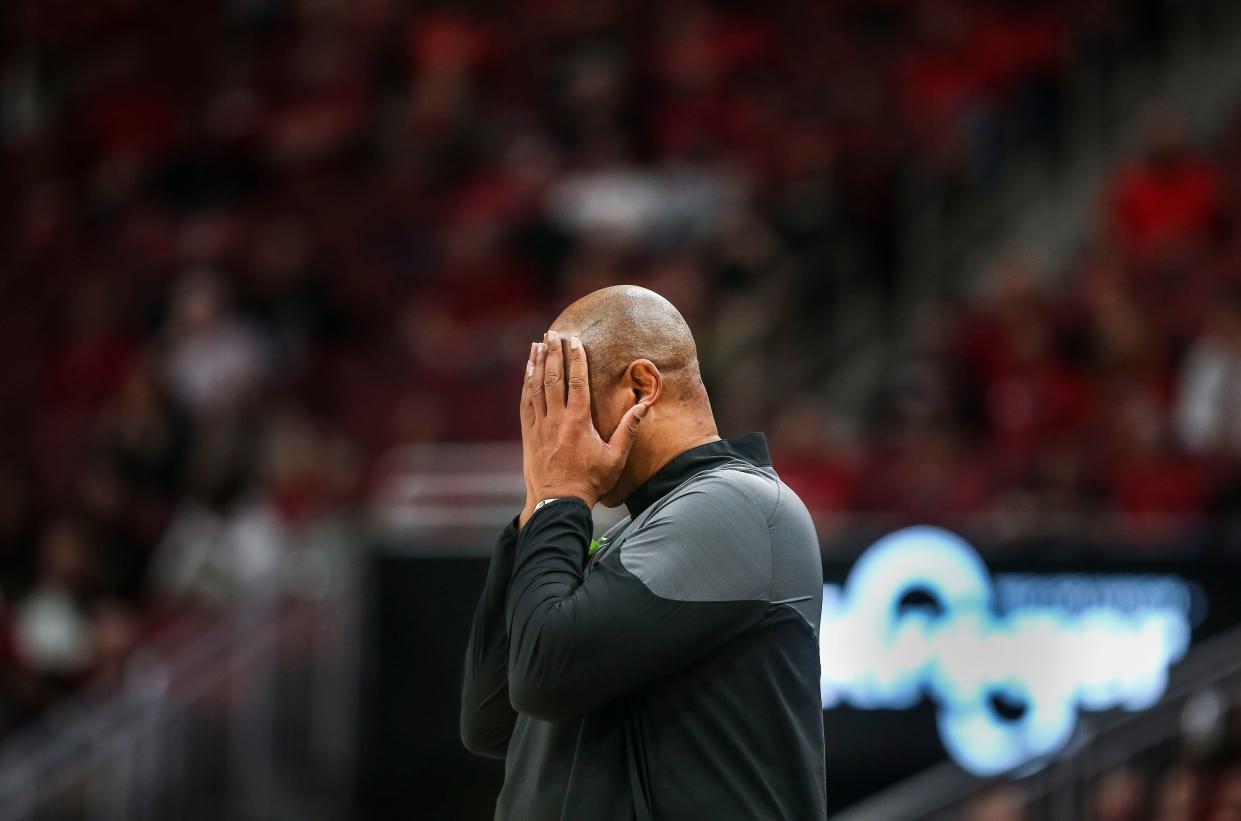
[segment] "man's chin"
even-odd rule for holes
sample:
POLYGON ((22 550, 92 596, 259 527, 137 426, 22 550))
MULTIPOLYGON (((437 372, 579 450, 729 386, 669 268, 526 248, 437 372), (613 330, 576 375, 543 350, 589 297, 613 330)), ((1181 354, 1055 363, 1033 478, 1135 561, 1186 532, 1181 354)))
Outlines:
POLYGON ((598 503, 608 508, 614 508, 623 504, 625 499, 622 495, 614 492, 611 492, 599 498, 598 503))

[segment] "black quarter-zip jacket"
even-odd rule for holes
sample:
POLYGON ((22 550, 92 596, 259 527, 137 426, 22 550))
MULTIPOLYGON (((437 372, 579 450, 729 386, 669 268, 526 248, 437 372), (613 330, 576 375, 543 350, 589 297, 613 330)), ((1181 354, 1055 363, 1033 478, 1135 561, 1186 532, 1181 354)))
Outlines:
POLYGON ((826 812, 818 631, 822 594, 822 565, 814 526, 805 507, 773 470, 764 437, 757 433, 691 448, 671 461, 625 501, 631 515, 609 530, 591 551, 592 512, 576 498, 553 501, 537 512, 519 532, 514 521, 498 538, 466 653, 461 722, 463 741, 474 753, 505 758, 505 777, 494 815, 500 821, 703 819, 823 819, 826 812))

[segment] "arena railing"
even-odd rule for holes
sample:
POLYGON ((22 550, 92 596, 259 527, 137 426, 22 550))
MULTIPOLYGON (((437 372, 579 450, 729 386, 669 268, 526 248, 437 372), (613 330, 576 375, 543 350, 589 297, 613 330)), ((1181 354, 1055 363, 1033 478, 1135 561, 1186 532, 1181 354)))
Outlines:
POLYGON ((352 813, 359 660, 359 571, 348 562, 333 570, 332 583, 309 594, 293 581, 299 572, 294 555, 262 584, 252 588, 203 625, 184 621, 136 650, 119 685, 105 695, 88 690, 0 745, 0 819, 19 821, 50 818, 108 821, 165 821, 169 819, 348 819, 352 813))

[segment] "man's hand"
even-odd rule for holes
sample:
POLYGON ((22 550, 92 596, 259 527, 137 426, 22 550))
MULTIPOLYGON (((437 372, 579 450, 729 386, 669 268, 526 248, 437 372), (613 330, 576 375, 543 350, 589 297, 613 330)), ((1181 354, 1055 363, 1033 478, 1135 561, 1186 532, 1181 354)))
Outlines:
POLYGON ((637 434, 638 427, 647 410, 647 404, 641 401, 628 410, 607 442, 601 439, 593 424, 591 416, 587 357, 579 338, 571 337, 566 355, 559 334, 552 330, 535 351, 533 361, 528 361, 521 410, 524 463, 528 486, 533 492, 533 502, 529 498, 518 524, 524 525, 533 511, 533 504, 548 498, 576 497, 591 507, 616 484, 637 434))

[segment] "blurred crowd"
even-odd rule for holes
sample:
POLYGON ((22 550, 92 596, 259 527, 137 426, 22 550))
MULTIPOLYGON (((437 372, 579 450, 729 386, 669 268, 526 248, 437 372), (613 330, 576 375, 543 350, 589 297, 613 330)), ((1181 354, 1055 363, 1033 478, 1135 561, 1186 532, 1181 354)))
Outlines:
POLYGON ((606 283, 641 282, 669 296, 696 329, 723 428, 768 427, 790 479, 816 508, 942 519, 1004 511, 1003 521, 1085 529, 1117 510, 1146 535, 1236 507, 1235 453, 1241 442, 1241 302, 1228 284, 1241 250, 1229 229, 1241 214, 1241 128, 1203 155, 1169 129, 1118 175, 1105 209, 1108 225, 1059 289, 1049 290, 1013 259, 988 293, 930 328, 911 376, 866 426, 844 433, 809 379, 779 382, 780 374, 811 372, 830 305, 844 291, 869 290, 882 305, 894 301, 897 181, 912 173, 958 195, 988 184, 1016 145, 1035 141, 1054 151, 1065 78, 1088 57, 1158 44, 1163 3, 1138 1, 794 0, 768 4, 554 0, 410 4, 389 0, 229 0, 192 4, 131 0, 12 0, 0 8, 0 173, 6 181, 0 301, 0 731, 37 714, 85 681, 115 679, 129 650, 174 613, 220 607, 295 553, 310 589, 329 576, 375 456, 396 443, 512 439, 514 397, 527 344, 566 301, 606 283))
MULTIPOLYGON (((1241 556, 1241 227, 1241 115, 1207 148, 1188 138, 1174 112, 1159 106, 1148 112, 1143 148, 1117 165, 1100 199, 1096 221, 1067 269, 1050 278, 1020 252, 998 260, 976 298, 944 309, 920 331, 907 371, 863 453, 833 459, 830 443, 818 447, 839 470, 824 472, 814 458, 796 477, 805 496, 838 505, 840 510, 885 512, 912 521, 928 519, 984 529, 999 540, 1060 536, 1080 550, 1092 542, 1120 544, 1128 555, 1241 556)), ((776 441, 798 443, 799 454, 816 453, 816 412, 775 418, 776 441)))

